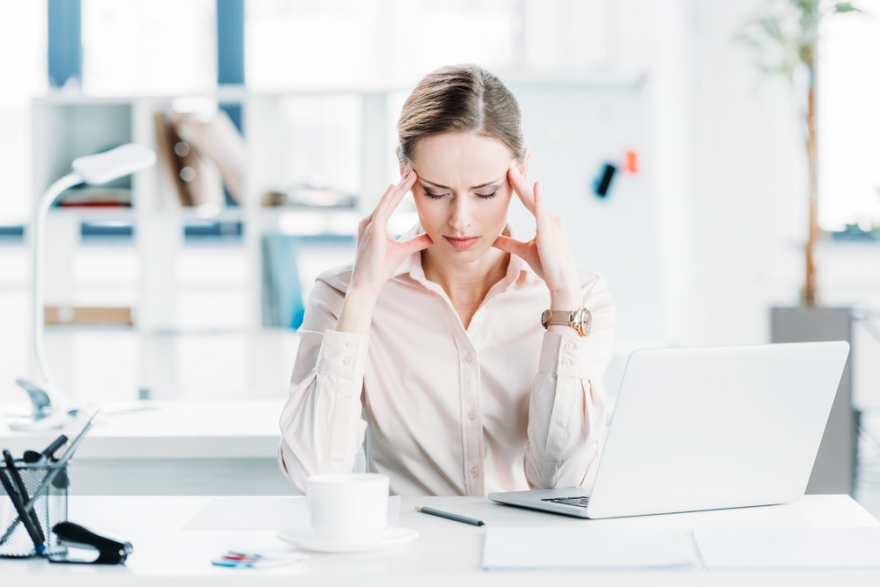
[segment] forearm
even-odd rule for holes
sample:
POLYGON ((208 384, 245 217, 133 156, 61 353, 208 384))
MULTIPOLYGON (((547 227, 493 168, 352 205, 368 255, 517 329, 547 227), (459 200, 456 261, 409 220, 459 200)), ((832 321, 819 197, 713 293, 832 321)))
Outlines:
POLYGON ((358 290, 352 289, 347 294, 338 320, 335 326, 334 330, 338 332, 344 332, 358 334, 369 334, 370 327, 372 322, 372 315, 376 300, 376 295, 358 290))
POLYGON ((294 381, 291 395, 282 412, 280 423, 282 438, 279 454, 279 463, 284 473, 300 491, 304 488, 305 479, 311 475, 332 473, 351 472, 357 452, 363 441, 366 424, 361 417, 361 399, 369 338, 365 335, 328 331, 322 336, 314 332, 307 332, 301 346, 305 355, 297 357, 297 361, 314 362, 307 376, 300 381, 294 381))
POLYGON ((550 333, 544 337, 538 375, 534 382, 529 405, 528 444, 525 455, 526 476, 531 486, 537 488, 580 485, 597 455, 605 417, 604 399, 600 388, 590 380, 601 377, 598 367, 582 347, 587 339, 550 333))

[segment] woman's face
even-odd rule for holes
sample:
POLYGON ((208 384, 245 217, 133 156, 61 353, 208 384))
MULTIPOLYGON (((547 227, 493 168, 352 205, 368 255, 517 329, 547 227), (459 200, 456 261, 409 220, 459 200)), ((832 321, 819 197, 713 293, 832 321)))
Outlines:
MULTIPOLYGON (((446 259, 456 263, 467 263, 479 259, 492 245, 506 225, 508 208, 513 192, 507 177, 507 170, 514 157, 509 148, 499 140, 471 133, 444 133, 421 139, 418 143, 411 164, 419 177, 412 189, 421 225, 434 243, 432 248, 446 259)), ((525 175, 525 163, 520 170, 525 175)))

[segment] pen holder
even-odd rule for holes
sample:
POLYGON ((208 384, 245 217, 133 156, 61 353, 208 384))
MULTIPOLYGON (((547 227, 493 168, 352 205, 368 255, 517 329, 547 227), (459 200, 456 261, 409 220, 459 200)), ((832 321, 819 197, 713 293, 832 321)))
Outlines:
MULTIPOLYGON (((61 465, 54 463, 25 463, 18 460, 16 467, 30 499, 33 503, 33 509, 47 542, 47 554, 62 548, 58 546, 56 536, 52 532, 53 525, 67 520, 67 499, 69 482, 66 465, 61 465)), ((12 500, 0 484, 0 557, 29 557, 37 554, 33 542, 20 518, 12 500)), ((7 473, 5 465, 0 458, 0 469, 7 473)))

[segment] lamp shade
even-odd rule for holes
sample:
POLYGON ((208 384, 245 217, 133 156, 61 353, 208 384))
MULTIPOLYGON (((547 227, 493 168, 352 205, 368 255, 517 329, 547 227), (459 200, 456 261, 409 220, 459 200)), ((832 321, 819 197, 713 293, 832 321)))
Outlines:
POLYGON ((81 157, 74 160, 72 166, 75 172, 87 183, 97 185, 106 183, 114 179, 133 173, 151 166, 156 163, 156 155, 152 150, 136 144, 126 144, 103 153, 81 157))

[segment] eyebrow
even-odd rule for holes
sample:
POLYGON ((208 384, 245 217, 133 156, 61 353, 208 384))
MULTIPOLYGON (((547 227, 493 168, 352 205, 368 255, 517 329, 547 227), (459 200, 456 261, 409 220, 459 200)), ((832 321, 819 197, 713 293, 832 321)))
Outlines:
MULTIPOLYGON (((492 185, 504 179, 504 177, 479 185, 473 186, 469 189, 478 189, 492 185)), ((423 178, 419 177, 418 179, 423 182, 428 183, 435 187, 451 190, 452 188, 439 184, 423 178)))

